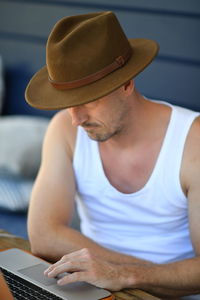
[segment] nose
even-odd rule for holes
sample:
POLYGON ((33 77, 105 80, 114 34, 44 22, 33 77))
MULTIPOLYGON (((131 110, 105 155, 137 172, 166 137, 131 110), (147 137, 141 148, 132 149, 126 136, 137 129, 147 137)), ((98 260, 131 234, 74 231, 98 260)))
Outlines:
POLYGON ((68 110, 72 120, 72 125, 74 126, 78 126, 85 122, 88 118, 87 114, 83 106, 79 105, 81 106, 73 107, 69 108, 68 110))

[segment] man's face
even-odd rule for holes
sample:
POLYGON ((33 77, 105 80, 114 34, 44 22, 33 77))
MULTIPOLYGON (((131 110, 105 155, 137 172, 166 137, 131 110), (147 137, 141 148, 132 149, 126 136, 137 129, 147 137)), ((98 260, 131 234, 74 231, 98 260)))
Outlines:
POLYGON ((116 135, 120 133, 124 126, 125 120, 128 112, 128 108, 123 98, 122 93, 122 88, 119 89, 93 102, 75 107, 69 108, 68 111, 71 116, 72 120, 72 124, 75 126, 82 126, 87 133, 90 138, 99 142, 103 142, 116 135))

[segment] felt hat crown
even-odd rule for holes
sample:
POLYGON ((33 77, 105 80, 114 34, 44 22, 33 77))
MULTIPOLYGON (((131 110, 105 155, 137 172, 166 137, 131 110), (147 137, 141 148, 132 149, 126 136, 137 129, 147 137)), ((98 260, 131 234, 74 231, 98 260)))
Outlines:
POLYGON ((32 106, 41 109, 60 109, 84 104, 93 101, 110 93, 121 86, 140 72, 153 60, 158 51, 158 46, 155 41, 144 39, 127 39, 115 15, 111 12, 100 12, 63 18, 55 25, 48 39, 46 49, 46 66, 44 67, 35 74, 27 86, 25 95, 28 103, 32 106))

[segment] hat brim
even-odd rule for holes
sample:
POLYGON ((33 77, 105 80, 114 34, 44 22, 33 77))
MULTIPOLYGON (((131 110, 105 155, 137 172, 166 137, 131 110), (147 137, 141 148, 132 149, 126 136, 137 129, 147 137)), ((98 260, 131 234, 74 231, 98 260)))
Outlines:
POLYGON ((151 62, 158 52, 159 46, 154 40, 140 39, 129 39, 129 42, 133 50, 133 53, 131 57, 125 65, 99 80, 82 87, 66 90, 58 90, 52 86, 48 79, 48 72, 46 66, 41 69, 33 76, 28 85, 25 92, 25 96, 26 100, 32 107, 44 110, 56 110, 84 104, 98 99, 112 92, 134 77, 146 68, 151 62))

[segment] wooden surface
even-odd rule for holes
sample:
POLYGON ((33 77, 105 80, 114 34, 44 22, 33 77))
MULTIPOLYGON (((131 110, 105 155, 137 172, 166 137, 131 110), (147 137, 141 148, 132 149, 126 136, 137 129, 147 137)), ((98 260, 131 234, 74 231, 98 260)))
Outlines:
MULTIPOLYGON (((2 250, 10 248, 18 248, 24 250, 30 251, 30 245, 28 240, 25 240, 19 237, 17 237, 4 231, 0 229, 0 250, 2 250)), ((160 299, 140 290, 134 289, 127 289, 122 291, 113 293, 115 295, 115 299, 118 300, 156 300, 160 299)))
POLYGON ((2 250, 10 248, 18 248, 24 250, 30 251, 30 246, 29 241, 23 239, 19 237, 17 237, 13 235, 8 233, 3 230, 0 229, 0 250, 2 250))

